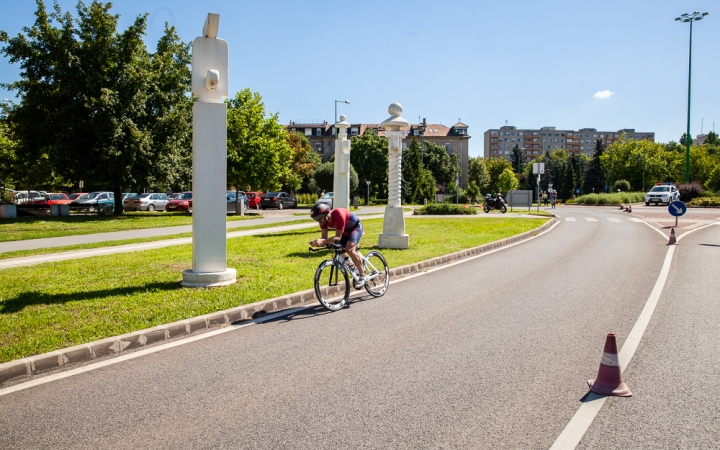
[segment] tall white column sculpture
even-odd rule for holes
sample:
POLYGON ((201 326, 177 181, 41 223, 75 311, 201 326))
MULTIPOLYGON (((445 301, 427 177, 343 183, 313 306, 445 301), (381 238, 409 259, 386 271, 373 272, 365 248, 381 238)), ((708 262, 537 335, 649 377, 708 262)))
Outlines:
POLYGON ((193 253, 192 269, 183 271, 183 286, 197 287, 230 285, 236 281, 236 269, 227 268, 226 239, 227 138, 227 110, 223 99, 228 97, 228 45, 226 41, 218 38, 219 14, 209 13, 205 22, 202 36, 194 40, 192 50, 192 95, 198 98, 193 107, 193 253))
POLYGON ((350 142, 347 138, 347 129, 350 125, 346 121, 346 116, 340 115, 340 122, 334 124, 338 130, 338 135, 335 144, 335 160, 334 165, 333 208, 339 208, 350 209, 350 142))
POLYGON ((389 179, 388 188, 389 192, 388 205, 385 209, 383 232, 379 237, 378 248, 409 249, 409 235, 405 233, 403 210, 401 205, 402 153, 402 140, 405 133, 399 129, 409 127, 409 123, 401 117, 403 107, 398 103, 392 103, 387 110, 392 116, 380 124, 385 128, 385 135, 388 139, 389 155, 389 179))

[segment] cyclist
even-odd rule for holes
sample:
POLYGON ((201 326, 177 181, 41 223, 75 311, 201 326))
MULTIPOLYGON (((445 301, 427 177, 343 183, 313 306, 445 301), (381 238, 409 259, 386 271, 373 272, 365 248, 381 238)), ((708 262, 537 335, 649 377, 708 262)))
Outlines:
POLYGON ((361 260, 356 250, 363 233, 363 227, 358 217, 347 209, 343 208, 336 208, 331 210, 327 204, 321 203, 317 203, 311 210, 310 216, 319 223, 322 233, 322 238, 311 241, 308 244, 314 247, 319 247, 339 241, 340 245, 348 254, 355 265, 359 272, 358 287, 362 287, 365 283, 364 272, 361 260), (336 231, 336 236, 328 237, 328 228, 334 228, 336 231))

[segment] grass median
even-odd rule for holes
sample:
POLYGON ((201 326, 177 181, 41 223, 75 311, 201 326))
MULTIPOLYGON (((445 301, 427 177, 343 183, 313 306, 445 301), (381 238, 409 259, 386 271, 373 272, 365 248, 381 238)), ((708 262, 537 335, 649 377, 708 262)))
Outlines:
MULTIPOLYGON (((319 230, 312 229, 235 238, 227 240, 228 267, 237 269, 238 283, 228 287, 208 289, 191 289, 179 287, 183 271, 191 266, 192 256, 191 245, 44 264, 0 271, 0 362, 42 353, 263 300, 311 288, 316 267, 327 255, 308 252, 308 242, 319 235, 319 230)), ((544 223, 547 219, 465 219, 443 218, 433 219, 413 218, 406 220, 406 231, 410 236, 411 248, 407 250, 381 250, 392 268, 488 243, 534 229, 544 223)), ((363 220, 366 232, 360 245, 364 251, 376 247, 382 228, 382 219, 363 220)))
MULTIPOLYGON (((0 226, 0 242, 4 242, 24 240, 121 231, 127 231, 152 228, 192 225, 192 215, 184 213, 167 212, 127 212, 120 216, 108 215, 104 216, 96 215, 74 215, 63 217, 20 217, 16 219, 3 220, 0 226)), ((249 213, 245 216, 235 215, 227 215, 227 221, 231 221, 252 219, 262 217, 256 213, 249 213)))

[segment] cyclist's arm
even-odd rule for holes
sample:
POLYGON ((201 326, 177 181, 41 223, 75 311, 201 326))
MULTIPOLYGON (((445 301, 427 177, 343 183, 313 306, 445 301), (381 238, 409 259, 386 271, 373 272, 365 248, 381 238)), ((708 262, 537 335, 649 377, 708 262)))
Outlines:
POLYGON ((310 242, 310 245, 317 247, 333 243, 338 241, 341 239, 343 230, 341 229, 336 230, 336 235, 328 238, 328 229, 322 229, 322 238, 310 242))

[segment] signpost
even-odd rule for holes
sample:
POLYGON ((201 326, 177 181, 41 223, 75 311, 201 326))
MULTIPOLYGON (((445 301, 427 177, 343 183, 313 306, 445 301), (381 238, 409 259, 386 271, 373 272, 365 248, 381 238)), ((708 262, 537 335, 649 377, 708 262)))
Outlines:
POLYGON ((685 214, 687 210, 686 204, 679 200, 671 202, 668 206, 668 212, 676 218, 675 226, 678 227, 678 221, 679 217, 685 214))
POLYGON ((538 175, 537 176, 537 210, 539 213, 540 197, 539 190, 541 174, 544 174, 544 168, 545 164, 543 163, 533 163, 533 173, 538 175))

